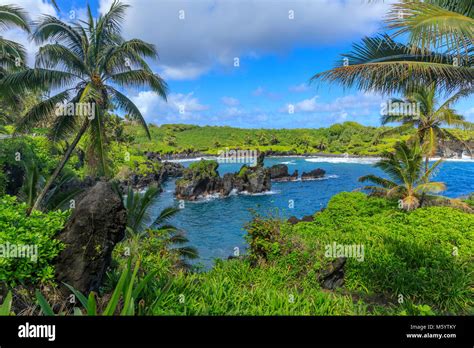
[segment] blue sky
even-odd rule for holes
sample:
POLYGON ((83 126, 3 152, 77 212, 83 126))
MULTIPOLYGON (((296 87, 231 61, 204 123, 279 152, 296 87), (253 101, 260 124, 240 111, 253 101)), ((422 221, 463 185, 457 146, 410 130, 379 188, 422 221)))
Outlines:
MULTIPOLYGON (((368 125, 379 125, 380 105, 386 98, 353 90, 344 90, 338 85, 307 85, 313 74, 331 68, 341 53, 347 52, 353 43, 365 36, 379 32, 389 5, 383 3, 369 4, 356 0, 127 0, 130 5, 123 31, 127 38, 137 37, 155 44, 160 54, 160 61, 150 63, 155 71, 165 78, 170 88, 168 103, 163 102, 154 92, 143 90, 126 90, 127 94, 134 100, 148 121, 156 124, 171 123, 189 123, 203 125, 225 125, 250 128, 279 128, 324 127, 337 122, 355 121, 368 125), (235 59, 239 59, 239 66, 235 66, 235 59), (289 107, 294 109, 294 113, 289 113, 289 107)), ((76 0, 58 0, 62 17, 74 16, 83 18, 87 2, 76 0)), ((18 0, 19 5, 30 10, 32 18, 42 11, 54 11, 45 0, 18 0)), ((465 100, 456 105, 459 111, 474 121, 473 100, 465 100)), ((113 0, 91 0, 89 3, 95 15, 105 11, 113 0)), ((10 0, 0 0, 3 4, 10 0)))

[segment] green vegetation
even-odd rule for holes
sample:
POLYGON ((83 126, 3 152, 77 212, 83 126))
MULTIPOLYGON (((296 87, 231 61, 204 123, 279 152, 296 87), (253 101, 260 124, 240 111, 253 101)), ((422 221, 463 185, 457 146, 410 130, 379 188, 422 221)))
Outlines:
MULTIPOLYGON (((150 127, 152 142, 147 139, 145 132, 132 124, 125 127, 126 131, 134 137, 130 151, 137 155, 147 151, 167 154, 178 153, 201 152, 216 155, 227 147, 233 149, 258 149, 262 151, 289 152, 294 154, 317 153, 350 154, 364 156, 372 156, 379 155, 386 151, 391 151, 397 141, 408 139, 415 134, 414 130, 405 128, 399 131, 387 132, 391 127, 368 127, 352 122, 346 122, 342 124, 335 124, 328 128, 310 129, 248 129, 214 126, 207 126, 203 127, 188 125, 165 125, 158 127, 150 127), (278 145, 259 141, 262 134, 269 138, 276 136, 279 140, 278 145), (173 147, 165 142, 166 134, 173 134, 175 141, 173 147), (214 146, 217 141, 219 146, 214 146)), ((474 141, 474 131, 455 130, 450 131, 465 142, 474 141)))
POLYGON ((391 198, 398 198, 400 203, 400 207, 408 211, 418 208, 422 203, 423 199, 427 200, 429 197, 425 195, 432 193, 438 193, 445 190, 445 185, 440 182, 430 182, 429 180, 434 171, 443 160, 439 160, 429 167, 424 171, 422 167, 423 158, 422 147, 416 142, 410 146, 406 143, 397 143, 394 153, 386 153, 383 159, 376 163, 375 166, 385 171, 393 181, 372 175, 362 176, 359 181, 364 182, 369 181, 380 186, 367 186, 363 189, 370 190, 373 194, 385 196, 391 198))
POLYGON ((26 214, 28 206, 24 203, 18 203, 16 197, 6 196, 0 196, 0 243, 2 254, 0 258, 0 280, 12 286, 20 284, 52 281, 54 277, 54 270, 52 262, 62 248, 60 242, 53 238, 61 229, 68 217, 68 213, 59 211, 47 213, 34 212, 29 218, 26 214), (25 253, 17 254, 22 248, 25 253))
MULTIPOLYGON (((466 206, 474 207, 473 196, 461 203, 430 195, 444 190, 444 183, 428 181, 438 162, 430 167, 427 160, 433 156, 440 140, 473 143, 473 128, 451 107, 459 98, 471 95, 474 76, 472 35, 474 8, 470 1, 429 0, 422 2, 404 0, 392 5, 387 25, 393 34, 362 39, 339 67, 313 76, 313 81, 336 82, 365 91, 404 95, 404 101, 420 104, 420 115, 392 114, 382 118, 382 123, 399 122, 401 127, 366 127, 351 121, 318 129, 242 129, 178 124, 148 127, 136 105, 115 87, 147 87, 166 99, 167 85, 144 60, 158 57, 154 46, 137 39, 123 40, 120 30, 127 6, 115 0, 109 11, 95 20, 89 7, 86 20, 70 24, 46 15, 31 29, 21 8, 0 5, 0 29, 16 27, 32 33, 32 38, 41 46, 33 69, 24 65, 26 52, 20 44, 0 38, 0 132, 14 137, 0 140, 0 251, 10 257, 0 257, 0 281, 12 288, 0 306, 0 315, 10 315, 19 296, 34 307, 26 313, 92 315, 394 315, 473 315, 472 291, 474 242, 474 216, 466 206), (159 189, 154 187, 141 194, 128 190, 127 197, 121 196, 127 211, 127 237, 114 248, 111 268, 99 293, 82 294, 66 284, 82 306, 56 305, 58 285, 54 279, 54 260, 64 246, 55 238, 70 214, 57 209, 70 197, 67 191, 54 198, 62 183, 88 175, 125 178, 132 172, 142 175, 156 173, 161 165, 148 162, 143 152, 216 154, 225 148, 248 148, 287 154, 326 153, 384 157, 377 165, 388 174, 389 179, 366 175, 359 180, 372 182, 369 196, 361 192, 341 193, 333 197, 325 210, 314 214, 314 221, 290 225, 275 214, 268 217, 257 215, 246 226, 249 251, 230 260, 217 260, 212 270, 200 272, 186 262, 198 255, 181 231, 167 222, 180 211, 173 207, 165 208, 153 222, 148 215, 159 196, 159 189), (55 111, 58 102, 90 104, 94 117, 59 117, 55 111), (326 289, 324 275, 345 257, 343 285, 326 289), (359 254, 350 256, 327 253, 331 245, 358 246, 359 254), (23 246, 33 247, 31 257, 15 257, 23 246), (126 112, 125 120, 112 113, 116 108, 126 112), (407 38, 403 44, 394 40, 398 37, 407 38), (466 130, 442 127, 462 126, 466 130)), ((216 161, 199 161, 186 168, 182 181, 196 175, 218 176, 216 161)), ((238 176, 248 176, 248 168, 243 166, 238 176)))
MULTIPOLYGON (((145 298, 145 313, 159 315, 378 315, 472 314, 473 304, 470 286, 472 279, 471 256, 474 250, 474 215, 445 207, 430 207, 408 212, 399 209, 397 201, 367 196, 362 193, 342 193, 333 197, 325 211, 316 214, 314 221, 291 226, 274 217, 269 219, 258 217, 248 225, 250 248, 248 257, 226 261, 217 261, 212 271, 198 273, 185 273, 174 270, 167 261, 169 256, 157 256, 163 252, 156 248, 153 252, 155 262, 144 265, 144 273, 156 271, 156 281, 145 298), (334 259, 325 257, 326 246, 335 243, 348 245, 359 244, 364 245, 364 259, 362 263, 355 258, 348 258, 345 268, 345 286, 332 292, 322 289, 319 280, 320 273, 334 259)), ((150 249, 140 250, 141 257, 149 258, 150 249)))
POLYGON ((417 110, 410 113, 403 112, 404 107, 394 113, 389 112, 382 117, 382 124, 394 122, 401 122, 402 126, 392 129, 386 132, 402 131, 404 129, 410 129, 416 126, 416 133, 413 138, 418 139, 420 143, 424 148, 426 157, 425 164, 425 171, 428 171, 429 158, 435 155, 439 145, 440 141, 451 140, 462 144, 467 151, 471 151, 469 146, 460 138, 454 133, 448 129, 441 128, 441 124, 452 127, 462 127, 468 129, 472 129, 473 125, 451 108, 451 105, 460 99, 467 96, 472 92, 468 89, 463 89, 445 101, 438 107, 438 99, 436 93, 436 86, 433 84, 427 87, 423 86, 418 87, 416 91, 410 92, 404 100, 396 100, 390 101, 398 104, 416 106, 417 110))
POLYGON ((125 110, 131 118, 138 121, 148 134, 148 127, 136 105, 113 86, 147 87, 166 99, 166 84, 158 75, 154 74, 144 58, 157 58, 157 52, 154 46, 138 39, 124 40, 121 35, 120 25, 124 18, 125 11, 128 6, 114 0, 108 12, 95 20, 88 6, 88 21, 78 21, 72 26, 50 15, 43 16, 32 34, 37 43, 42 44, 36 59, 36 68, 7 73, 2 82, 2 90, 9 95, 18 95, 25 91, 37 88, 61 88, 57 94, 42 101, 32 107, 17 123, 17 131, 21 132, 55 115, 48 135, 54 141, 68 139, 75 133, 74 139, 68 147, 61 161, 48 179, 32 207, 37 210, 47 192, 58 176, 82 137, 86 134, 86 161, 95 174, 108 176, 107 151, 105 132, 105 123, 110 107, 125 110), (57 114, 57 103, 73 107, 72 118, 57 114), (76 110, 77 105, 88 105, 87 112, 76 110))

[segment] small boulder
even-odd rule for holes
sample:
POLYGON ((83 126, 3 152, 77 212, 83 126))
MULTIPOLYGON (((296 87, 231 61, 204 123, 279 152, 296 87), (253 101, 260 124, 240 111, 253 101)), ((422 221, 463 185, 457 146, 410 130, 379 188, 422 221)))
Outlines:
POLYGON ((319 168, 312 170, 309 172, 303 172, 302 176, 302 180, 304 181, 307 180, 311 180, 320 178, 324 177, 324 176, 326 172, 322 169, 319 168))

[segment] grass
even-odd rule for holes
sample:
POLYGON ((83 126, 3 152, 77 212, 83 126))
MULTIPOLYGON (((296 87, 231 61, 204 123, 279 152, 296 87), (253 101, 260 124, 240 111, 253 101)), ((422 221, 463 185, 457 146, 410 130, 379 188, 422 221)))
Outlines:
POLYGON ((383 199, 367 197, 364 193, 342 193, 333 197, 326 210, 316 215, 315 221, 291 226, 283 222, 279 223, 280 238, 272 238, 281 245, 277 248, 271 243, 265 260, 256 261, 252 258, 228 260, 216 260, 215 267, 209 271, 197 273, 189 273, 174 269, 162 260, 167 257, 156 249, 139 249, 145 260, 152 254, 156 262, 149 262, 145 272, 156 271, 157 279, 144 298, 147 309, 145 313, 155 315, 417 315, 448 314, 465 315, 473 313, 472 286, 472 268, 474 216, 448 207, 435 207, 423 208, 409 213, 398 210, 397 203, 383 199), (320 273, 333 259, 324 256, 325 246, 334 242, 345 244, 363 244, 365 252, 363 263, 349 257, 345 269, 345 285, 335 290, 324 290, 318 281, 320 273))

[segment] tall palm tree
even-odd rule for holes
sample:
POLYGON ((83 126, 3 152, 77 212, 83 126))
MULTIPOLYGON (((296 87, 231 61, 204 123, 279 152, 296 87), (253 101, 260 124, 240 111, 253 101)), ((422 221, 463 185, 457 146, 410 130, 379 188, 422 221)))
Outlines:
POLYGON ((443 102, 439 103, 435 85, 433 84, 427 86, 419 86, 416 91, 407 94, 405 100, 393 99, 392 102, 397 103, 403 103, 402 105, 413 104, 417 105, 417 112, 413 112, 407 113, 406 110, 396 110, 396 113, 388 112, 381 116, 381 121, 382 125, 394 122, 402 123, 401 126, 393 128, 382 133, 384 136, 388 133, 399 132, 416 127, 416 135, 425 152, 425 172, 429 169, 429 159, 435 155, 440 141, 453 140, 462 143, 469 152, 471 151, 467 144, 450 130, 441 128, 441 126, 472 128, 472 123, 468 122, 451 107, 456 101, 468 94, 467 90, 455 94, 443 102))
POLYGON ((453 92, 468 89, 472 92, 472 82, 474 78, 474 47, 473 43, 474 31, 474 6, 472 0, 401 0, 391 6, 387 19, 387 27, 394 34, 362 39, 362 44, 354 44, 352 52, 344 55, 335 68, 312 76, 311 81, 318 81, 338 82, 347 87, 353 86, 366 91, 378 91, 386 94, 416 90, 416 86, 436 84, 447 92, 453 92), (405 44, 397 42, 393 39, 402 36, 409 38, 405 44))
POLYGON ((119 91, 116 87, 148 87, 166 100, 167 85, 163 80, 151 70, 145 58, 157 59, 157 51, 153 45, 138 39, 124 40, 121 36, 121 24, 128 6, 115 0, 108 12, 97 19, 93 18, 90 7, 88 7, 88 22, 79 20, 71 25, 52 16, 43 16, 37 24, 32 36, 38 44, 44 44, 36 55, 36 68, 11 74, 4 79, 2 89, 5 93, 16 94, 33 87, 41 86, 59 92, 39 103, 29 110, 18 124, 17 131, 24 131, 38 122, 49 119, 54 120, 49 136, 55 142, 75 135, 59 165, 49 178, 33 207, 37 208, 70 157, 81 138, 87 133, 87 148, 88 162, 98 166, 98 174, 106 175, 107 171, 104 124, 108 109, 115 107, 124 111, 143 126, 149 139, 150 134, 146 123, 137 106, 124 94, 119 91), (56 116, 57 104, 65 102, 75 105, 88 105, 93 108, 94 117, 83 117, 76 111, 74 117, 56 116))
POLYGON ((421 147, 417 141, 414 146, 410 146, 405 142, 400 142, 395 145, 393 153, 385 153, 383 157, 375 166, 383 170, 389 177, 389 179, 382 178, 374 175, 367 175, 359 178, 359 182, 372 182, 378 186, 366 186, 362 189, 368 190, 373 194, 399 199, 401 209, 409 211, 415 209, 421 206, 427 194, 440 192, 445 190, 445 183, 437 182, 430 182, 429 179, 442 160, 438 160, 426 171, 423 170, 423 152, 421 147))

